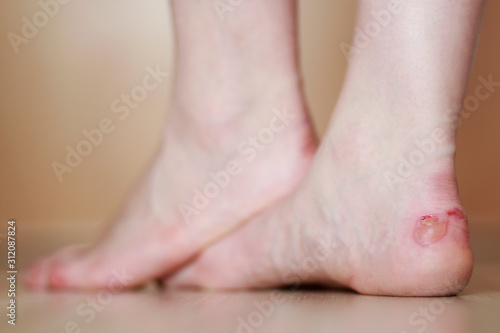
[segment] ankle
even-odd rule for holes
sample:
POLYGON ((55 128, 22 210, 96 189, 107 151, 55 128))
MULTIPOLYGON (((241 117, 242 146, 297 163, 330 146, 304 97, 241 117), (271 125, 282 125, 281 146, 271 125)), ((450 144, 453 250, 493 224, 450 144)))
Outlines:
POLYGON ((187 124, 206 127, 248 127, 245 123, 258 125, 259 118, 265 120, 271 116, 273 109, 286 109, 294 113, 305 113, 305 103, 301 86, 296 74, 290 74, 286 80, 284 76, 275 77, 260 85, 248 85, 243 76, 238 81, 228 82, 216 82, 215 84, 199 82, 193 83, 190 90, 181 89, 182 84, 177 84, 173 99, 172 115, 182 119, 187 124), (194 88, 201 93, 195 94, 194 88))

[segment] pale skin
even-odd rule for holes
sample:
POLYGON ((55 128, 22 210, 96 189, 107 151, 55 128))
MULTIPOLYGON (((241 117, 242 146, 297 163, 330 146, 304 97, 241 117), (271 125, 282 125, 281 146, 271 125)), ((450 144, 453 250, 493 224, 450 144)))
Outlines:
MULTIPOLYGON (((437 0, 403 1, 391 20, 368 44, 352 53, 344 85, 326 134, 319 147, 312 129, 301 86, 296 39, 296 3, 292 0, 269 1, 255 0, 244 3, 221 22, 210 1, 173 0, 178 46, 178 59, 172 115, 165 128, 164 141, 157 158, 106 235, 95 246, 66 249, 39 260, 26 272, 25 281, 32 288, 70 288, 89 289, 105 286, 113 276, 112 271, 125 268, 130 277, 123 287, 135 287, 161 278, 167 286, 231 289, 268 287, 317 283, 327 286, 345 286, 362 293, 376 295, 433 296, 458 294, 468 284, 474 261, 469 243, 467 220, 458 194, 454 168, 455 136, 484 5, 482 0, 459 1, 437 0), (193 188, 201 188, 212 180, 208 173, 227 169, 230 161, 238 161, 241 169, 210 203, 187 220, 179 208, 179 203, 193 203, 193 188), (264 145, 257 135, 274 120, 274 139, 264 145), (250 163, 238 148, 243 142, 256 150, 255 157, 250 163), (275 119, 274 109, 284 107, 290 116, 289 121, 275 119), (412 161, 410 169, 401 166, 401 158, 412 161)), ((393 0, 360 0, 356 25, 361 28, 374 21, 372 12, 391 8, 393 0)))

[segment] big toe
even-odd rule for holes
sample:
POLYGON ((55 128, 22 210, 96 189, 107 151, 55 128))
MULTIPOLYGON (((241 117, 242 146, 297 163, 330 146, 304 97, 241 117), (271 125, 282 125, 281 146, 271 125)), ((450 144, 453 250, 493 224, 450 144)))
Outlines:
POLYGON ((52 288, 59 288, 68 283, 71 277, 70 271, 76 269, 81 263, 79 257, 86 247, 84 246, 71 246, 58 251, 40 259, 31 264, 25 271, 23 274, 23 281, 28 288, 35 290, 42 290, 52 288))

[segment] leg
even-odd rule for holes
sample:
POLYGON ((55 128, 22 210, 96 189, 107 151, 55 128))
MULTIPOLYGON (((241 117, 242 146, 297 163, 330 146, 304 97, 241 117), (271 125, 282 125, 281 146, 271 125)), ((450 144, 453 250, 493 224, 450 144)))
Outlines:
POLYGON ((36 263, 26 275, 27 285, 40 288, 88 288, 106 286, 113 278, 113 271, 125 271, 129 278, 123 282, 125 287, 136 286, 163 275, 186 261, 203 247, 237 227, 248 218, 293 190, 305 174, 317 146, 306 112, 299 78, 295 39, 295 4, 293 0, 244 2, 221 20, 211 0, 173 0, 178 43, 178 64, 175 82, 174 103, 159 154, 148 172, 110 230, 95 246, 61 251, 36 263))
POLYGON ((483 4, 481 0, 455 2, 440 0, 402 1, 400 8, 391 7, 392 0, 360 0, 357 24, 361 30, 376 21, 373 11, 389 13, 390 22, 373 37, 368 45, 358 45, 350 61, 345 84, 325 138, 322 142, 309 173, 293 194, 202 254, 196 262, 180 271, 168 281, 171 285, 231 288, 265 287, 294 283, 340 284, 368 294, 399 295, 452 295, 464 289, 471 275, 473 260, 469 243, 468 226, 458 194, 454 170, 455 136, 475 43, 479 29, 483 4), (253 246, 258 238, 260 247, 253 246))

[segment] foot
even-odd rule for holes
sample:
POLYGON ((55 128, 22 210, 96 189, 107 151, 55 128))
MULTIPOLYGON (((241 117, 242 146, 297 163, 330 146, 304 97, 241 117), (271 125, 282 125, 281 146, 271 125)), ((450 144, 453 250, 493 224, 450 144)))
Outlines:
POLYGON ((251 216, 293 190, 305 173, 315 150, 315 141, 306 112, 300 99, 290 96, 285 102, 295 101, 293 105, 283 109, 270 102, 247 102, 254 108, 222 120, 220 114, 215 123, 201 123, 186 116, 186 110, 175 109, 169 122, 162 148, 147 175, 142 181, 111 228, 96 245, 89 247, 74 247, 62 250, 38 261, 26 272, 25 280, 31 288, 94 288, 106 286, 119 274, 127 276, 121 287, 131 287, 140 285, 177 267, 202 248, 235 228, 251 216))
POLYGON ((469 241, 467 221, 458 194, 454 170, 455 124, 442 120, 440 110, 399 110, 355 94, 341 100, 335 112, 330 129, 321 145, 310 171, 296 191, 278 204, 261 214, 230 236, 201 253, 196 260, 167 279, 166 284, 175 287, 230 288, 256 288, 315 283, 330 286, 346 286, 361 293, 377 295, 436 296, 457 294, 464 289, 471 275, 473 259, 469 241))
POLYGON ((31 287, 78 288, 101 287, 116 280, 116 275, 120 275, 122 287, 132 287, 167 273, 182 264, 201 249, 236 228, 258 212, 292 191, 302 179, 316 149, 316 143, 304 105, 299 75, 295 34, 295 5, 293 1, 259 1, 246 4, 244 9, 231 11, 222 19, 211 1, 173 0, 172 4, 174 13, 177 38, 177 61, 173 100, 175 101, 162 147, 150 170, 110 230, 97 245, 87 248, 73 248, 59 252, 36 263, 26 275, 26 281, 31 287))

